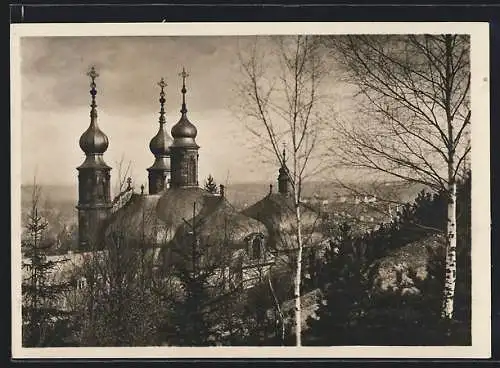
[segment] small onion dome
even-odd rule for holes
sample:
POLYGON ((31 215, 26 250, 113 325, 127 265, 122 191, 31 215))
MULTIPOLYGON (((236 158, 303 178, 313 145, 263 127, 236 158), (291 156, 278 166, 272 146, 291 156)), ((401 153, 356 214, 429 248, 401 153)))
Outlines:
POLYGON ((169 146, 172 142, 171 138, 168 134, 164 127, 164 124, 160 124, 160 127, 157 133, 151 140, 149 146, 151 152, 156 156, 168 156, 170 152, 169 146))
POLYGON ((288 168, 284 165, 280 167, 279 172, 279 179, 288 179, 290 174, 288 168))
POLYGON ((81 136, 79 142, 80 148, 84 151, 86 155, 97 154, 103 154, 107 150, 109 143, 108 138, 99 128, 96 122, 92 121, 89 127, 81 136))
POLYGON ((161 88, 159 101, 160 105, 159 129, 156 135, 151 139, 149 147, 152 153, 157 157, 168 156, 170 152, 169 146, 172 141, 171 137, 169 136, 164 127, 166 122, 165 115, 165 110, 164 106, 166 101, 165 98, 165 93, 164 89, 167 85, 163 77, 158 84, 161 88))
POLYGON ((290 173, 288 168, 286 165, 286 153, 285 148, 283 148, 282 157, 282 163, 280 168, 279 169, 279 173, 278 180, 284 180, 289 179, 290 175, 290 173))

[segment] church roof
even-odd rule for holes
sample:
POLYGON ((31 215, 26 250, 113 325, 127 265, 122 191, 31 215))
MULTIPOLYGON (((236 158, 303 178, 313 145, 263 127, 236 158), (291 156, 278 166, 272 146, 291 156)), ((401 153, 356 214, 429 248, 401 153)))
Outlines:
MULTIPOLYGON (((218 196, 212 197, 205 197, 205 204, 201 210, 194 218, 195 229, 201 241, 209 245, 225 243, 237 248, 245 246, 246 237, 251 234, 259 233, 266 234, 267 230, 264 224, 237 211, 225 198, 218 196)), ((178 235, 181 236, 192 230, 185 222, 178 230, 178 235)))
POLYGON ((156 243, 160 235, 159 232, 165 226, 156 214, 156 207, 161 195, 142 195, 134 193, 130 198, 125 205, 112 214, 108 221, 108 225, 104 235, 109 236, 114 233, 120 234, 124 234, 129 241, 133 241, 151 243, 156 243))
MULTIPOLYGON (((284 244, 285 240, 284 235, 289 234, 295 234, 296 225, 294 201, 292 197, 278 193, 269 193, 268 195, 251 206, 243 210, 242 214, 253 218, 265 224, 271 237, 271 243, 280 248, 285 247, 290 248, 290 244, 284 244)), ((300 204, 301 212, 301 221, 303 228, 303 234, 307 236, 313 233, 317 235, 322 221, 321 214, 304 204, 300 204)))
POLYGON ((158 218, 161 219, 168 228, 175 229, 179 226, 184 223, 184 219, 188 220, 200 213, 201 209, 205 206, 206 198, 216 196, 198 187, 179 187, 177 188, 170 188, 163 193, 158 202, 156 210, 158 218))
POLYGON ((166 244, 172 241, 176 237, 184 235, 188 229, 188 225, 194 218, 198 235, 206 241, 221 242, 225 236, 230 239, 232 243, 241 243, 246 236, 252 233, 266 233, 266 227, 257 220, 240 213, 223 197, 210 193, 200 187, 186 187, 182 188, 170 188, 160 194, 154 195, 145 195, 133 194, 128 202, 111 216, 106 232, 109 236, 112 232, 125 232, 128 238, 132 237, 139 241, 144 237, 147 243, 166 244))

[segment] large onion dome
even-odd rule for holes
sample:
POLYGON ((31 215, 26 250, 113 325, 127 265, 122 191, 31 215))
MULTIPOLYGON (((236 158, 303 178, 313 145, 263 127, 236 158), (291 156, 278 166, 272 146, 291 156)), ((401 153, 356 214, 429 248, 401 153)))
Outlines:
POLYGON ((96 121, 92 120, 90 125, 88 129, 81 135, 79 142, 80 147, 86 155, 99 154, 103 154, 107 150, 109 143, 108 138, 99 128, 96 121))
POLYGON ((173 126, 171 132, 173 138, 192 138, 192 139, 196 138, 197 134, 197 129, 188 119, 185 113, 183 113, 178 123, 173 126))
POLYGON ((90 93, 92 97, 90 114, 91 120, 90 125, 86 131, 81 136, 79 142, 80 147, 86 155, 103 154, 107 150, 109 143, 108 138, 100 129, 97 123, 96 96, 97 92, 96 88, 95 79, 98 75, 93 66, 91 70, 88 74, 91 78, 91 88, 90 93))
POLYGON ((187 112, 186 101, 185 96, 187 91, 186 89, 185 80, 188 75, 184 68, 183 71, 180 75, 181 75, 183 79, 182 94, 182 100, 181 117, 179 121, 173 126, 171 130, 171 134, 174 139, 172 146, 176 147, 183 146, 183 147, 190 146, 194 146, 198 147, 195 141, 197 134, 197 129, 195 125, 190 122, 187 116, 187 112))

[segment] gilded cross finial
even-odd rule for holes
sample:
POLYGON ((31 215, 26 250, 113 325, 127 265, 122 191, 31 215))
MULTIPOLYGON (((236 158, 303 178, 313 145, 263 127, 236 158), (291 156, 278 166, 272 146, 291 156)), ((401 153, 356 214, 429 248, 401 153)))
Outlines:
POLYGON ((187 112, 186 104, 185 99, 185 95, 187 91, 186 88, 186 84, 185 86, 186 79, 189 75, 186 71, 184 67, 181 73, 178 75, 182 77, 182 90, 181 88, 182 96, 182 106, 181 113, 184 114, 187 112))
POLYGON ((95 102, 95 97, 97 93, 95 80, 99 75, 96 70, 94 66, 93 65, 88 73, 87 71, 87 77, 88 75, 91 79, 90 87, 91 87, 90 93, 92 97, 91 106, 91 115, 92 119, 97 117, 97 112, 95 108, 97 107, 96 100, 95 102))
POLYGON ((162 90, 167 86, 167 83, 165 81, 163 77, 162 77, 160 81, 158 82, 158 86, 160 86, 162 90))
POLYGON ((92 79, 93 82, 98 76, 99 78, 99 75, 95 69, 95 68, 93 65, 88 73, 87 71, 87 75, 92 79))
POLYGON ((179 73, 179 76, 181 76, 183 80, 183 87, 185 87, 185 83, 186 79, 189 75, 189 72, 188 74, 183 66, 183 69, 181 73, 179 73))
POLYGON ((157 83, 160 87, 161 89, 159 103, 160 101, 160 115, 159 122, 160 124, 164 124, 166 122, 165 118, 165 114, 164 105, 166 101, 165 98, 165 94, 164 89, 167 85, 167 84, 162 76, 161 81, 157 83))

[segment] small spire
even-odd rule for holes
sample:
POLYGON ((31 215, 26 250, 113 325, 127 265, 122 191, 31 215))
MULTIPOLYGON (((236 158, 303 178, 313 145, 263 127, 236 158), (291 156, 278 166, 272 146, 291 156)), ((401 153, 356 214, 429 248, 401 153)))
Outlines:
POLYGON ((131 177, 128 177, 127 180, 127 189, 125 190, 130 190, 132 187, 132 181, 131 177))
POLYGON ((219 185, 220 189, 219 194, 220 192, 220 197, 223 198, 225 197, 225 186, 221 184, 219 185))
POLYGON ((182 90, 181 88, 182 96, 182 107, 180 112, 183 114, 186 114, 187 112, 186 102, 185 97, 186 92, 187 92, 185 83, 186 81, 186 79, 189 75, 186 71, 184 67, 181 73, 178 75, 182 77, 182 90))
POLYGON ((97 117, 97 112, 96 108, 97 106, 96 101, 96 97, 95 99, 97 93, 95 79, 100 76, 99 75, 96 70, 94 66, 92 66, 90 70, 87 74, 91 79, 90 87, 91 87, 90 93, 92 98, 91 103, 91 111, 90 115, 92 119, 97 117))
POLYGON ((164 89, 167 85, 163 77, 162 77, 158 85, 161 89, 159 102, 160 102, 160 112, 159 122, 160 124, 164 124, 166 123, 165 116, 165 112, 164 105, 166 101, 165 98, 165 94, 164 89))
POLYGON ((144 191, 145 187, 144 184, 141 184, 141 188, 140 186, 141 190, 141 195, 144 195, 144 191))
POLYGON ((283 147, 282 154, 283 166, 286 162, 286 144, 287 143, 283 142, 283 147))
POLYGON ((271 183, 269 186, 269 194, 272 194, 273 185, 271 183))

